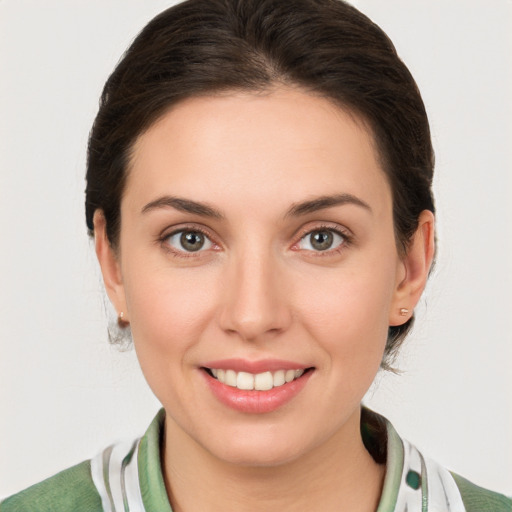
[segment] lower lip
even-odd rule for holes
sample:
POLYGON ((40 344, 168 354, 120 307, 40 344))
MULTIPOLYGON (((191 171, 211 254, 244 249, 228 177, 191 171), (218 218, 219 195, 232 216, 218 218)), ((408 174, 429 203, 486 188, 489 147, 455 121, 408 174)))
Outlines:
POLYGON ((293 381, 266 391, 248 390, 242 390, 222 383, 208 374, 205 370, 201 370, 204 375, 211 390, 218 400, 225 405, 240 412, 260 414, 275 411, 289 402, 300 393, 308 381, 313 371, 309 371, 293 381))

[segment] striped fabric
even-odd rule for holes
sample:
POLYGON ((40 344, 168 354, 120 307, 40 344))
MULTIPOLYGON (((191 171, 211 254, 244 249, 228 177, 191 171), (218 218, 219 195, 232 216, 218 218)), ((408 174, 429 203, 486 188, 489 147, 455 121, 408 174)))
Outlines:
POLYGON ((91 476, 101 499, 104 512, 145 512, 139 483, 138 462, 138 451, 140 440, 130 443, 121 443, 107 448, 91 460, 91 476))
MULTIPOLYGON (((165 415, 163 408, 157 415, 143 437, 131 442, 118 444, 108 447, 90 461, 86 461, 60 473, 13 496, 0 503, 0 512, 38 511, 43 512, 172 512, 161 471, 160 449, 164 426, 165 415)), ((401 439, 391 424, 383 417, 364 408, 362 431, 365 444, 377 460, 386 461, 386 472, 381 499, 376 512, 512 512, 512 500, 502 495, 478 487, 459 476, 451 473, 423 455, 410 443, 401 439)))
POLYGON ((394 464, 388 467, 381 501, 377 512, 409 512, 413 511, 422 512, 467 512, 463 502, 461 494, 450 472, 432 460, 424 457, 412 444, 395 436, 396 432, 391 433, 388 428, 390 439, 387 449, 392 448, 395 453, 399 452, 402 457, 395 457, 394 464), (392 479, 393 485, 386 489, 388 479, 392 479))
MULTIPOLYGON (((387 468, 382 497, 377 512, 467 512, 462 500, 461 494, 451 473, 433 461, 424 457, 412 444, 400 438, 391 424, 385 419, 387 438, 387 468)), ((137 466, 138 462, 138 441, 131 443, 119 444, 106 449, 92 460, 91 465, 92 477, 102 501, 104 512, 154 512, 144 508, 139 483, 137 466)))

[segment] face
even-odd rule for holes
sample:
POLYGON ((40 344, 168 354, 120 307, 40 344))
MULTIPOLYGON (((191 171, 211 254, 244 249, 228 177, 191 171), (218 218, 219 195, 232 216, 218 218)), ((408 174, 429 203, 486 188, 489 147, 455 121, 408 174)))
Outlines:
POLYGON ((378 161, 372 139, 363 123, 326 100, 293 89, 278 89, 266 94, 239 93, 189 99, 177 105, 140 137, 136 144, 121 207, 120 247, 105 278, 111 299, 130 322, 137 354, 147 381, 167 411, 167 424, 214 456, 232 463, 264 465, 297 459, 334 438, 346 436, 358 417, 360 402, 378 370, 382 358, 389 325, 404 322, 396 319, 405 295, 407 264, 397 253, 393 227, 391 191, 378 161))

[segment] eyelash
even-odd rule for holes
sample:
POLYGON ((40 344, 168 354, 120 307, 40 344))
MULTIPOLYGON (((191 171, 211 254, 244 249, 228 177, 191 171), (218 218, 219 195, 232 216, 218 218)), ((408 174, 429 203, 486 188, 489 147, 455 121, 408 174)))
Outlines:
POLYGON ((353 242, 353 236, 346 230, 337 225, 336 226, 324 224, 326 225, 315 226, 313 229, 309 228, 305 228, 301 233, 297 242, 293 243, 293 247, 296 246, 309 235, 314 234, 312 233, 327 231, 338 235, 343 238, 343 242, 337 247, 333 249, 328 249, 324 251, 316 251, 308 250, 311 254, 312 257, 325 257, 332 256, 335 254, 339 254, 349 247, 353 242))
MULTIPOLYGON (((313 228, 305 228, 300 233, 297 241, 293 243, 292 248, 296 246, 309 235, 318 232, 326 231, 334 233, 342 237, 343 241, 339 246, 334 249, 328 249, 324 251, 320 251, 306 250, 316 257, 323 257, 330 256, 341 253, 352 244, 353 240, 352 236, 344 229, 338 226, 334 227, 331 225, 320 225, 313 228)), ((169 238, 175 235, 186 232, 193 232, 200 233, 208 239, 214 246, 214 250, 218 250, 219 246, 215 241, 214 237, 206 230, 198 226, 185 226, 178 229, 174 230, 159 237, 158 241, 163 248, 174 257, 179 258, 187 258, 196 257, 201 253, 207 250, 198 250, 197 253, 177 250, 170 246, 167 242, 169 238)))
MULTIPOLYGON (((158 241, 166 251, 174 257, 179 258, 188 258, 197 257, 197 255, 206 251, 200 250, 196 252, 188 252, 184 250, 177 250, 170 246, 167 242, 169 238, 177 234, 189 232, 202 234, 206 238, 213 244, 213 246, 218 248, 219 246, 214 240, 210 233, 204 229, 198 226, 185 226, 178 229, 174 230, 169 233, 166 233, 159 238, 158 241)), ((213 250, 218 250, 214 248, 213 250)))

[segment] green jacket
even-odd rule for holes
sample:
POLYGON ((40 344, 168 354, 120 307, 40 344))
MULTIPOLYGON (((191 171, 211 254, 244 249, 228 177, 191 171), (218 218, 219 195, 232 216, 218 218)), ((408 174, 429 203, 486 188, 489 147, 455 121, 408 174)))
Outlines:
MULTIPOLYGON (((129 443, 117 444, 106 449, 93 459, 83 462, 4 500, 0 505, 0 512, 172 512, 166 491, 160 465, 160 445, 165 415, 162 409, 157 415, 142 438, 129 443)), ((512 512, 512 499, 477 486, 455 474, 451 473, 423 455, 411 444, 400 438, 389 421, 370 410, 363 408, 361 431, 366 446, 376 460, 380 459, 386 463, 386 474, 378 512, 512 512)))

